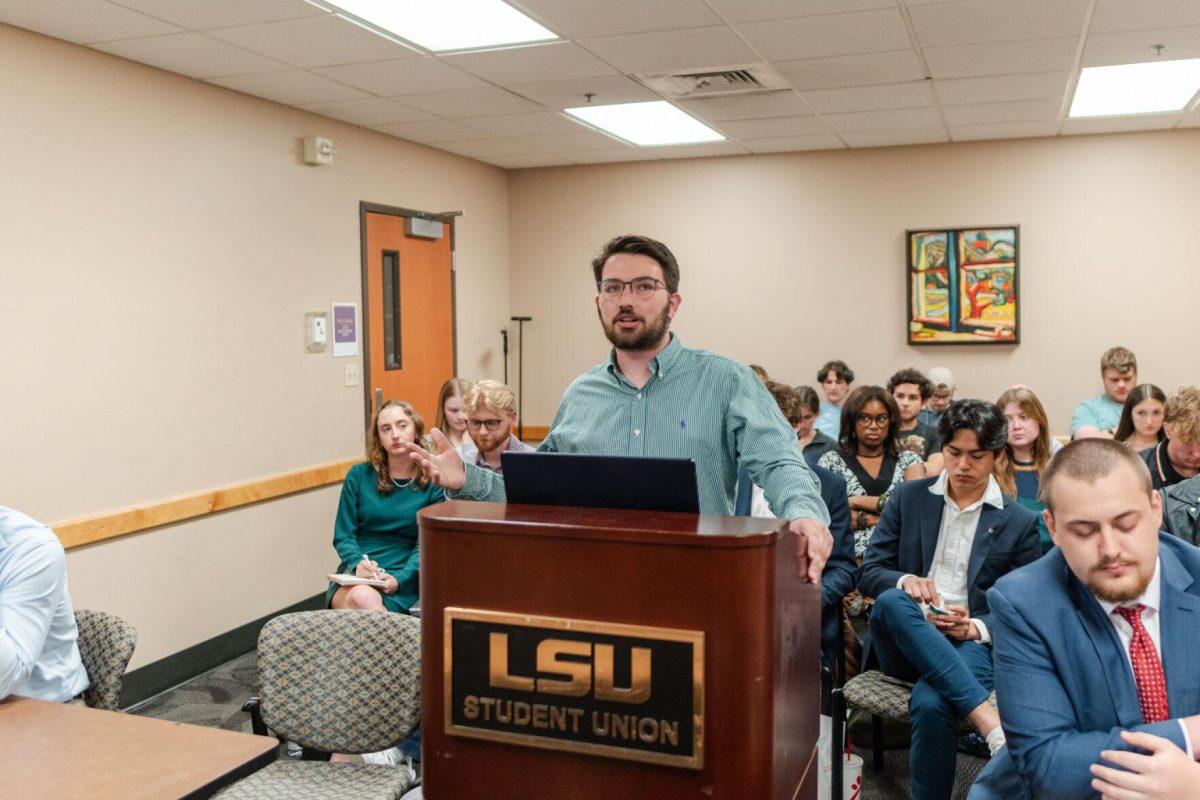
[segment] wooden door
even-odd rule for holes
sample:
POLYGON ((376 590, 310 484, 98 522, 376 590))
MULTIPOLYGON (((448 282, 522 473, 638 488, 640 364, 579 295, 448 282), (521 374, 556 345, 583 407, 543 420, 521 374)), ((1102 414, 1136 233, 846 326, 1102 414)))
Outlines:
POLYGON ((382 400, 404 400, 410 402, 424 419, 427 432, 436 422, 436 403, 441 384, 455 374, 455 339, 453 295, 452 223, 435 218, 433 227, 442 229, 440 238, 433 239, 406 234, 406 215, 399 210, 366 210, 362 212, 365 352, 366 376, 364 382, 368 425, 381 389, 382 400))

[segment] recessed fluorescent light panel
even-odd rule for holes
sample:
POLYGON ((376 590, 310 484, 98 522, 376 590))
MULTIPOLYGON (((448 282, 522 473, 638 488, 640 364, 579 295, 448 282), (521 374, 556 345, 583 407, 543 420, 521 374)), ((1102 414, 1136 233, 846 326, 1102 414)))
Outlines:
POLYGON ((602 130, 636 145, 651 146, 700 143, 724 140, 724 136, 665 101, 652 101, 609 105, 575 107, 566 109, 566 113, 602 130))
POLYGON ((1178 111, 1184 108, 1200 88, 1200 59, 1183 59, 1086 68, 1082 70, 1069 115, 1073 117, 1109 116, 1178 111))
POLYGON ((342 10, 362 20, 432 52, 440 52, 532 43, 557 39, 557 35, 501 0, 327 0, 327 4, 342 10))

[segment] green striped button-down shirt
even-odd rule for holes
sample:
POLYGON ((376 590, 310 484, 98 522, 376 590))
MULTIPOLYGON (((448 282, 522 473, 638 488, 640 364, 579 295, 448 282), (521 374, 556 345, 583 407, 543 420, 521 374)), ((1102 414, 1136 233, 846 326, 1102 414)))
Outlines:
MULTIPOLYGON (((770 394, 747 366, 707 351, 685 348, 673 333, 670 342, 650 364, 651 377, 642 388, 635 387, 618 371, 615 355, 577 378, 565 391, 550 431, 538 450, 549 452, 695 459, 702 514, 732 515, 739 463, 747 467, 755 484, 762 487, 771 508, 786 519, 809 518, 829 524, 828 513, 820 497, 818 480, 804 459, 795 435, 770 394)), ((465 485, 452 496, 503 503, 506 498, 503 477, 467 463, 465 485)))

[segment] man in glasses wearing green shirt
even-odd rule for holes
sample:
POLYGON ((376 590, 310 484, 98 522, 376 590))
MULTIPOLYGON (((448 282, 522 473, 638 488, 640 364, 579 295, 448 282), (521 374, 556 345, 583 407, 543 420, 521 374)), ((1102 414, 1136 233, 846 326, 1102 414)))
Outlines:
MULTIPOLYGON (((553 423, 538 451, 629 456, 692 458, 696 464, 702 514, 732 515, 739 464, 747 468, 754 483, 762 488, 772 510, 790 521, 789 529, 796 534, 801 575, 816 584, 832 548, 828 512, 820 498, 818 481, 804 460, 794 432, 781 415, 774 400, 748 367, 710 352, 684 347, 668 328, 681 304, 678 263, 666 245, 644 236, 626 235, 609 241, 592 263, 597 292, 595 303, 600 323, 613 348, 607 360, 575 379, 563 395, 553 423)), ((506 497, 502 476, 466 463, 450 446, 441 431, 430 432, 440 455, 409 444, 411 457, 424 463, 433 481, 448 490, 450 496, 502 503, 506 497)))

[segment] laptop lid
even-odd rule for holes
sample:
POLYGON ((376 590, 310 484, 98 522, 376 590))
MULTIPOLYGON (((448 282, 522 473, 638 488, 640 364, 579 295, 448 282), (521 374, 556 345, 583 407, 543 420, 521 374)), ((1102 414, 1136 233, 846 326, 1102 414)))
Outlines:
POLYGON ((661 458, 506 451, 501 454, 508 503, 699 513, 699 499, 695 463, 692 459, 661 458))

